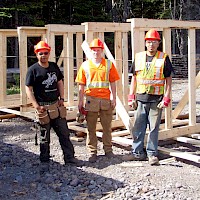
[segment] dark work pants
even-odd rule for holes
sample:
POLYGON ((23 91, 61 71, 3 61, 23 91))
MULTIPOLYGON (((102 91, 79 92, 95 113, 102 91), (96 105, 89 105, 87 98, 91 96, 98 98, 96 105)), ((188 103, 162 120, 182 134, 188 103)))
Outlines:
POLYGON ((58 118, 51 120, 50 123, 49 123, 45 125, 40 125, 40 161, 43 162, 47 162, 49 161, 50 153, 50 132, 51 128, 53 128, 57 135, 59 139, 59 142, 61 146, 63 153, 64 157, 64 161, 66 161, 74 157, 74 148, 69 138, 70 134, 68 127, 67 122, 65 118, 58 118))

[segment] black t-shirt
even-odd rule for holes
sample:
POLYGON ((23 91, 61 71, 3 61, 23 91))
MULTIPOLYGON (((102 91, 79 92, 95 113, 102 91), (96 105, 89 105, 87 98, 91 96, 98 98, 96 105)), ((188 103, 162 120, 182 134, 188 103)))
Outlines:
POLYGON ((63 75, 60 70, 56 63, 52 62, 49 62, 49 67, 47 68, 45 68, 39 65, 39 63, 37 62, 28 68, 28 71, 26 77, 26 86, 32 86, 33 88, 34 95, 36 99, 36 101, 41 102, 49 102, 57 100, 60 95, 59 96, 59 91, 57 86, 57 82, 63 79, 63 75))
MULTIPOLYGON (((141 94, 136 94, 137 100, 143 102, 158 102, 162 100, 163 96, 164 95, 153 95, 145 93, 141 94)), ((170 77, 172 72, 174 72, 171 62, 168 56, 167 56, 165 60, 164 65, 163 73, 165 78, 170 77)), ((146 55, 146 66, 147 70, 148 70, 154 57, 155 56, 150 56, 146 55)), ((135 68, 135 64, 134 61, 129 71, 129 73, 133 73, 131 74, 136 75, 135 68)))

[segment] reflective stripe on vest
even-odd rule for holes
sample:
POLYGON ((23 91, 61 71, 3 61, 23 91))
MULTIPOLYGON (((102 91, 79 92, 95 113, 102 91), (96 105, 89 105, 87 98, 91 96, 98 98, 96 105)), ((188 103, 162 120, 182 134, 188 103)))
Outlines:
POLYGON ((136 55, 136 59, 135 64, 138 66, 135 66, 136 71, 137 83, 137 93, 145 93, 151 94, 160 95, 164 93, 164 89, 165 79, 163 72, 164 66, 164 62, 167 55, 168 54, 162 53, 164 52, 157 51, 157 52, 152 61, 150 67, 147 71, 146 66, 146 52, 141 52, 136 55))
POLYGON ((110 85, 109 78, 109 73, 111 66, 111 61, 106 59, 105 60, 106 68, 105 79, 104 81, 100 80, 101 81, 94 81, 92 80, 91 82, 91 77, 89 63, 91 61, 86 61, 83 66, 84 72, 85 70, 86 82, 86 87, 89 88, 109 88, 109 83, 110 85))

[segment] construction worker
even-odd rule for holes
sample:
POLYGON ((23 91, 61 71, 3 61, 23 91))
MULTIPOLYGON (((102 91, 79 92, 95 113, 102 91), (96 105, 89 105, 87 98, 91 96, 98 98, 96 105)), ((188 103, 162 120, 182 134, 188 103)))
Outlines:
POLYGON ((171 87, 172 79, 171 74, 173 70, 172 65, 169 58, 167 54, 163 52, 157 50, 159 46, 161 39, 159 34, 155 29, 150 29, 145 36, 146 51, 141 52, 136 54, 131 70, 133 74, 130 87, 130 92, 128 96, 128 100, 129 104, 132 108, 137 109, 135 117, 135 121, 134 126, 132 130, 133 140, 132 151, 130 155, 125 155, 123 159, 128 161, 135 160, 146 160, 146 153, 150 165, 155 165, 159 164, 158 153, 158 137, 159 127, 161 120, 162 108, 168 107, 170 100, 171 87), (147 125, 149 128, 149 133, 147 139, 146 150, 145 154, 144 147, 144 141, 147 125))
POLYGON ((116 81, 120 79, 117 71, 114 65, 110 60, 103 58, 103 54, 104 46, 101 40, 96 38, 90 43, 90 47, 92 55, 92 58, 82 63, 76 78, 76 82, 79 83, 79 101, 78 108, 81 113, 83 106, 87 112, 86 118, 88 129, 87 139, 86 144, 90 153, 89 162, 96 162, 97 158, 97 145, 96 126, 98 117, 100 117, 100 121, 102 125, 103 129, 103 134, 102 138, 105 155, 109 158, 113 157, 114 155, 112 151, 111 135, 112 129, 111 131, 112 111, 116 105, 116 81), (85 106, 84 104, 84 94, 86 98, 85 106), (110 95, 112 91, 112 98, 110 101, 110 95))
POLYGON ((67 124, 66 117, 66 109, 64 106, 64 95, 63 76, 59 68, 56 63, 48 61, 50 53, 51 48, 45 41, 40 41, 35 47, 34 51, 37 57, 38 62, 29 67, 26 77, 26 91, 27 95, 30 100, 36 111, 36 115, 40 125, 40 159, 41 163, 49 163, 50 153, 50 131, 51 127, 53 128, 59 138, 59 140, 64 156, 65 164, 70 163, 76 164, 77 160, 74 156, 74 148, 69 138, 70 134, 67 124))

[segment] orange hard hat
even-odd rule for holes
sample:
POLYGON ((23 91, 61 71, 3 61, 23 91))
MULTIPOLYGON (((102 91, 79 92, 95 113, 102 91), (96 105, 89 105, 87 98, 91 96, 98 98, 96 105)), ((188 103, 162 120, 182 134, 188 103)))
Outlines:
POLYGON ((145 38, 145 40, 161 40, 160 35, 155 29, 151 29, 146 33, 145 38))
POLYGON ((38 44, 34 46, 34 51, 36 54, 39 50, 46 49, 49 51, 51 50, 51 48, 46 42, 42 41, 41 41, 37 43, 38 44))
POLYGON ((104 45, 100 39, 97 38, 93 40, 90 44, 90 48, 97 47, 104 49, 104 45))

